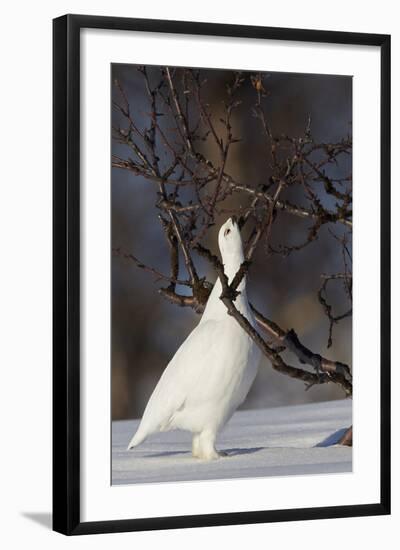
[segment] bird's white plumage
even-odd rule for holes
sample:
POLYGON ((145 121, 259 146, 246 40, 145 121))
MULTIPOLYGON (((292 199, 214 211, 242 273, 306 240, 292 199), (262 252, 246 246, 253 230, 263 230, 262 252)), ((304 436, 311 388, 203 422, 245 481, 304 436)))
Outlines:
MULTIPOLYGON (((212 459, 220 456, 215 449, 215 440, 218 432, 245 398, 256 375, 260 358, 260 351, 251 339, 239 325, 235 319, 228 315, 226 307, 220 299, 222 289, 221 282, 217 280, 198 325, 182 344, 166 368, 150 398, 138 429, 128 446, 129 449, 138 445, 152 433, 179 428, 193 432, 193 455, 199 458, 212 459)), ((231 281, 244 259, 240 231, 234 220, 230 219, 219 230, 219 245, 226 274, 231 281)), ((235 307, 254 325, 254 319, 249 306, 246 293, 246 282, 244 278, 238 288, 240 293, 235 302, 235 307)))

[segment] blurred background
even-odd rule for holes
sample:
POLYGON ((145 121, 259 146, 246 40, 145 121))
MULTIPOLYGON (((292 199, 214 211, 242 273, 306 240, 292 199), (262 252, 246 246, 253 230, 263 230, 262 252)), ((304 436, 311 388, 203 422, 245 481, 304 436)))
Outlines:
MULTIPOLYGON (((118 256, 112 256, 112 420, 141 417, 147 402, 161 374, 179 346, 199 321, 200 316, 191 309, 178 307, 168 302, 156 292, 163 284, 128 260, 118 256)), ((327 349, 329 324, 317 296, 322 274, 343 271, 342 251, 328 229, 342 235, 340 224, 325 224, 320 231, 319 238, 306 247, 287 256, 277 255, 266 256, 261 244, 256 254, 247 282, 249 299, 260 311, 285 329, 294 328, 302 342, 315 352, 351 365, 352 347, 352 327, 350 316, 334 326, 332 347, 327 349)), ((303 135, 310 116, 312 135, 316 142, 337 142, 351 134, 352 102, 352 80, 351 76, 315 75, 284 73, 263 73, 263 83, 268 93, 264 103, 272 133, 297 137, 303 135)), ((169 274, 169 255, 163 232, 157 219, 157 185, 125 170, 113 168, 111 173, 112 215, 112 246, 133 254, 143 262, 165 273, 169 274)), ((238 93, 242 103, 233 116, 233 129, 244 140, 229 157, 228 170, 238 180, 254 187, 269 176, 264 153, 265 145, 259 123, 251 114, 254 97, 251 79, 247 78, 238 93)), ((270 407, 345 398, 343 391, 333 384, 315 386, 306 391, 303 382, 289 378, 273 371, 267 360, 263 357, 258 375, 242 408, 270 407)), ((118 80, 124 88, 133 116, 140 126, 148 122, 149 103, 142 76, 133 65, 112 65, 112 81, 118 80)), ((272 243, 292 245, 303 243, 311 222, 286 214, 278 218, 272 229, 272 243)), ((232 71, 203 69, 202 78, 207 79, 206 98, 215 119, 222 115, 222 101, 226 93, 226 85, 234 80, 232 71)), ((336 313, 347 311, 349 303, 340 285, 330 285, 329 300, 336 313)), ((221 218, 208 236, 206 244, 217 254, 217 228, 226 220, 221 218)), ((204 262, 199 261, 200 273, 214 283, 215 277, 204 262)), ((122 145, 112 142, 112 153, 127 158, 122 145)), ((341 169, 351 173, 351 156, 345 159, 341 169)), ((112 125, 120 124, 120 114, 112 110, 112 125)), ((295 356, 284 353, 290 365, 299 366, 295 356)), ((113 88, 113 98, 119 100, 118 91, 113 88)), ((148 68, 150 77, 157 68, 148 68)))

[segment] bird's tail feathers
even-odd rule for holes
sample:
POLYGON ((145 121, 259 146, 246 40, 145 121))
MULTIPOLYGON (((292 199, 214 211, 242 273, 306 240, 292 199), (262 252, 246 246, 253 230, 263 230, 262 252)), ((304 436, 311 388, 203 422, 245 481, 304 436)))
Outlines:
POLYGON ((146 438, 148 434, 146 433, 139 427, 138 429, 132 438, 127 448, 127 450, 129 450, 137 446, 143 442, 146 438))

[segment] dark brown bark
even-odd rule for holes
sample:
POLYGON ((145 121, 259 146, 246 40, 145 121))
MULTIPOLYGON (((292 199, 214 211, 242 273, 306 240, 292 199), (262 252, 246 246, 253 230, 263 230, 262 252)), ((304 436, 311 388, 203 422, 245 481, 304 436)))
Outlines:
POLYGON ((352 426, 350 427, 349 427, 345 433, 341 438, 338 443, 338 444, 346 446, 352 446, 353 444, 353 430, 352 426))

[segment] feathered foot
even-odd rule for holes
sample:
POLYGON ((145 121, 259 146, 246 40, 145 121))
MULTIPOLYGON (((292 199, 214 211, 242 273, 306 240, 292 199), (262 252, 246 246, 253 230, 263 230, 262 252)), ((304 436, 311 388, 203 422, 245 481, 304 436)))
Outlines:
POLYGON ((204 431, 199 434, 194 434, 192 444, 192 453, 193 457, 200 459, 209 461, 211 460, 215 460, 227 455, 223 452, 218 452, 215 447, 216 433, 208 431, 204 431))

